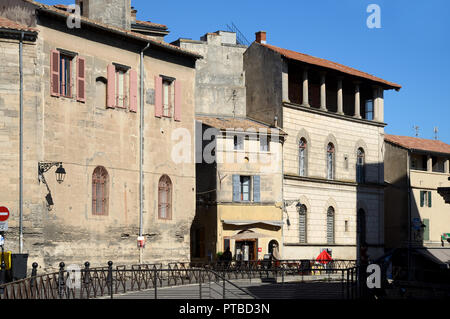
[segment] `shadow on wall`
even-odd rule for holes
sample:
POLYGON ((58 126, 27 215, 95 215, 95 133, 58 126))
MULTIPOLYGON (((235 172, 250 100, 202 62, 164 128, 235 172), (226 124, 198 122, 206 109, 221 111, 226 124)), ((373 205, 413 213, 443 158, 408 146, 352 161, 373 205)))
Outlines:
POLYGON ((396 280, 411 280, 423 282, 450 283, 450 274, 448 269, 443 269, 444 264, 427 250, 426 243, 430 238, 430 220, 419 214, 421 209, 418 204, 423 207, 432 207, 430 191, 420 191, 417 199, 413 192, 410 192, 407 163, 408 157, 406 152, 398 148, 386 144, 389 150, 385 159, 386 167, 385 173, 386 177, 385 198, 385 240, 386 256, 392 263, 392 277, 396 280))
POLYGON ((211 128, 196 121, 196 134, 201 134, 201 136, 196 136, 195 140, 196 146, 196 188, 197 192, 196 197, 196 210, 194 219, 190 229, 191 247, 191 261, 211 261, 215 259, 216 245, 217 219, 216 188, 217 186, 217 165, 214 157, 212 163, 205 162, 203 158, 203 151, 208 144, 212 148, 216 149, 216 144, 215 140, 203 140, 203 136, 206 129, 211 128))
POLYGON ((363 148, 357 148, 357 160, 354 168, 355 172, 355 179, 357 183, 356 192, 356 240, 357 260, 366 264, 369 260, 373 260, 384 254, 383 235, 383 216, 384 212, 383 197, 384 186, 383 182, 384 172, 384 163, 365 163, 365 154, 363 148))

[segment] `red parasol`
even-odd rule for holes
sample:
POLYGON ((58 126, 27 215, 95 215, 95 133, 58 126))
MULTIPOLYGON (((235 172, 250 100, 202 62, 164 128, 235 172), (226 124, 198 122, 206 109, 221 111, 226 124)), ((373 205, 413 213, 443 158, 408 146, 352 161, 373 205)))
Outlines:
POLYGON ((328 264, 331 260, 332 262, 332 257, 328 254, 326 250, 325 250, 316 258, 316 262, 317 261, 323 264, 328 264))

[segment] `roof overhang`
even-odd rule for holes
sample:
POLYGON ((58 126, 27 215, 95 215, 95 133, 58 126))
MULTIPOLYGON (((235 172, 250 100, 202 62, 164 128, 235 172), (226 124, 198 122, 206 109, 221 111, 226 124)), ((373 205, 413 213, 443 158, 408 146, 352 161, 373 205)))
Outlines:
MULTIPOLYGON (((87 26, 110 33, 122 36, 126 38, 135 40, 158 47, 164 50, 169 51, 173 53, 197 59, 203 58, 202 56, 196 53, 185 50, 172 45, 155 40, 147 36, 136 33, 115 27, 104 24, 97 21, 92 20, 85 17, 81 17, 80 21, 81 25, 87 26)), ((71 13, 37 2, 33 0, 22 0, 35 6, 37 12, 45 13, 59 18, 66 19, 71 13)))
POLYGON ((240 226, 246 226, 256 224, 265 224, 278 227, 282 227, 283 225, 283 221, 275 220, 223 220, 221 221, 225 224, 240 226))

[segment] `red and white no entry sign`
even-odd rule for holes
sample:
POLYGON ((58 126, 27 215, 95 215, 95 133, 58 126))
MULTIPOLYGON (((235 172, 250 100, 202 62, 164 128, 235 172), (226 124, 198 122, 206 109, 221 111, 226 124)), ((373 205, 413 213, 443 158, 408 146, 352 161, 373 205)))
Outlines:
POLYGON ((0 222, 4 222, 4 221, 8 220, 9 216, 9 210, 5 207, 1 206, 3 207, 0 207, 0 222))

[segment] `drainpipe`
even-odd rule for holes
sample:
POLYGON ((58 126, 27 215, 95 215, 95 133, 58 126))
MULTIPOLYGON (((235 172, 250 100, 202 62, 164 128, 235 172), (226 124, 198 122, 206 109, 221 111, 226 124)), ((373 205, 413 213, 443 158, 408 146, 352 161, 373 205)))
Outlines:
POLYGON ((20 84, 20 122, 19 145, 19 253, 22 254, 23 252, 23 46, 24 32, 21 32, 19 47, 20 84))
MULTIPOLYGON (((139 236, 143 236, 143 157, 143 153, 144 119, 144 52, 150 47, 150 43, 147 43, 146 47, 140 52, 140 141, 139 143, 140 147, 139 155, 140 153, 139 168, 139 211, 140 215, 139 230, 139 236)), ((139 256, 139 263, 142 264, 143 254, 143 248, 138 248, 140 249, 139 256)))

